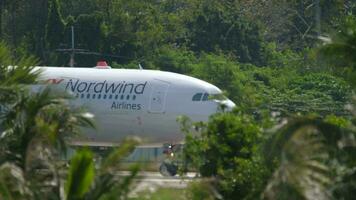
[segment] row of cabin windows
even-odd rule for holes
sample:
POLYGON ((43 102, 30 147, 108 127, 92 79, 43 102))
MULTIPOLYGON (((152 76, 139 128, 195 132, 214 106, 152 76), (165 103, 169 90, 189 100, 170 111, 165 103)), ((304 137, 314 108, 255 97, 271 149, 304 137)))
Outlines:
POLYGON ((77 93, 76 95, 76 99, 77 98, 85 99, 83 98, 90 99, 105 99, 126 100, 130 100, 130 97, 132 100, 136 100, 136 95, 115 95, 109 94, 111 95, 103 94, 86 94, 82 93, 82 94, 77 93))
POLYGON ((208 101, 209 99, 209 94, 207 93, 202 94, 204 93, 197 93, 193 96, 192 101, 208 101))

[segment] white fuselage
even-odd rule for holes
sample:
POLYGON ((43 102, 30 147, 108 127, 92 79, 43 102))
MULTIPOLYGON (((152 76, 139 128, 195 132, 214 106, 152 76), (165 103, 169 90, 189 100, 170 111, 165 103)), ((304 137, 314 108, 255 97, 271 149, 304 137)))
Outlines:
MULTIPOLYGON (((129 136, 137 136, 142 138, 144 144, 152 144, 168 142, 174 143, 182 141, 184 136, 181 132, 180 125, 177 121, 177 117, 183 115, 188 117, 193 121, 207 121, 210 115, 217 112, 219 103, 217 101, 205 98, 207 94, 220 94, 222 91, 213 85, 198 79, 183 75, 174 73, 152 70, 112 69, 78 68, 48 67, 37 67, 36 69, 42 70, 41 81, 68 93, 72 94, 75 98, 70 103, 75 106, 82 106, 95 115, 96 130, 86 130, 80 139, 81 141, 105 143, 116 143, 129 136)), ((227 106, 232 107, 235 106, 231 101, 226 100, 227 106)))

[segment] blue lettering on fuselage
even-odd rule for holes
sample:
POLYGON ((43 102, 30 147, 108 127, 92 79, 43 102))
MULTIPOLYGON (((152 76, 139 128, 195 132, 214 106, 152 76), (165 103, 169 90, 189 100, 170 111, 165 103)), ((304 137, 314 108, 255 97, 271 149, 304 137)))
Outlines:
POLYGON ((142 105, 140 104, 131 103, 121 102, 116 102, 114 101, 111 106, 111 109, 114 110, 140 110, 142 109, 142 105))
POLYGON ((78 80, 79 79, 75 80, 70 79, 67 83, 65 89, 70 91, 74 93, 79 93, 88 92, 92 91, 96 93, 103 93, 101 92, 116 94, 143 94, 145 90, 146 84, 147 86, 147 81, 143 83, 128 83, 124 81, 119 83, 115 82, 110 83, 105 80, 106 81, 98 82, 90 82, 78 80))
POLYGON ((83 81, 76 79, 69 79, 65 86, 65 90, 77 94, 77 98, 81 92, 82 99, 88 95, 87 99, 97 94, 95 97, 99 97, 103 93, 103 95, 109 94, 111 96, 110 99, 115 95, 115 101, 112 102, 110 108, 112 110, 129 110, 138 111, 142 109, 143 105, 139 103, 130 102, 126 102, 132 94, 136 100, 136 95, 140 95, 144 93, 147 83, 148 82, 136 83, 130 83, 125 81, 119 82, 109 82, 106 80, 97 82, 83 81), (121 101, 117 100, 119 96, 117 95, 120 94, 121 100, 125 93, 126 101, 121 101), (87 95, 83 95, 83 93, 88 93, 87 95))

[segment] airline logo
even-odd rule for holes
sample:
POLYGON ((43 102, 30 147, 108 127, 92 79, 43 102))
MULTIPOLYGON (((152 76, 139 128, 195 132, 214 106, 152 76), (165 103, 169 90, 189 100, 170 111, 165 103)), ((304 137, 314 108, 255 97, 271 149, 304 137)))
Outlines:
POLYGON ((101 93, 124 94, 143 94, 145 90, 146 84, 147 86, 147 81, 142 83, 129 83, 124 81, 120 82, 111 82, 111 83, 107 81, 97 82, 82 81, 78 79, 76 80, 70 79, 67 83, 65 89, 77 93, 90 92, 101 93))
POLYGON ((147 81, 139 83, 125 82, 127 81, 110 82, 106 80, 97 82, 93 81, 86 81, 78 79, 70 78, 53 78, 42 81, 47 84, 59 85, 60 84, 64 86, 66 91, 70 91, 78 96, 83 94, 86 96, 92 97, 95 95, 96 98, 100 96, 109 95, 112 97, 118 97, 116 98, 109 98, 111 99, 115 99, 111 104, 111 110, 142 110, 143 105, 135 102, 138 95, 142 95, 145 91, 147 83, 147 81))

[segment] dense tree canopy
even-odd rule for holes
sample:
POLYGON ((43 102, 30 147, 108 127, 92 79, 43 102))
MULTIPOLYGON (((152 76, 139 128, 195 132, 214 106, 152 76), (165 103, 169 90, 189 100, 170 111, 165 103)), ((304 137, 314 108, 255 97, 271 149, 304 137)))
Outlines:
MULTIPOLYGON (((354 12, 355 8, 353 1, 320 1, 319 6, 313 1, 276 1, 272 0, 263 2, 255 1, 242 2, 238 1, 196 0, 162 1, 138 1, 130 2, 119 0, 107 0, 103 1, 91 0, 70 1, 66 0, 33 0, 25 1, 1 1, 1 36, 16 47, 20 46, 34 53, 42 59, 43 64, 61 65, 68 62, 68 58, 64 57, 51 64, 50 54, 60 47, 71 47, 71 39, 70 26, 74 25, 76 30, 77 47, 107 55, 123 56, 118 58, 101 55, 107 59, 119 63, 126 63, 143 57, 147 59, 163 45, 168 45, 178 48, 186 47, 195 52, 215 53, 221 51, 232 56, 240 62, 261 65, 266 64, 265 49, 265 42, 275 41, 279 49, 288 49, 287 45, 295 50, 302 50, 306 47, 311 47, 316 44, 315 36, 317 32, 331 30, 334 25, 338 23, 343 16, 354 12), (314 19, 320 14, 320 23, 314 19), (316 8, 320 8, 322 12, 318 13, 316 8)), ((79 58, 76 66, 91 66, 86 60, 94 55, 86 55, 84 59, 79 58)))

